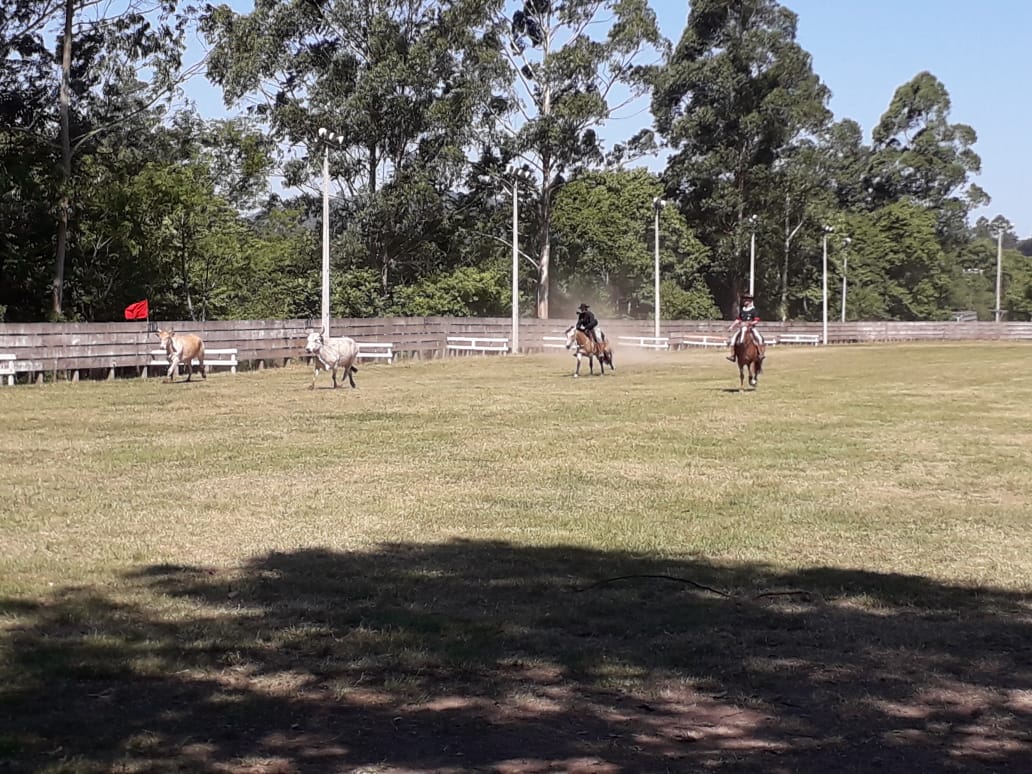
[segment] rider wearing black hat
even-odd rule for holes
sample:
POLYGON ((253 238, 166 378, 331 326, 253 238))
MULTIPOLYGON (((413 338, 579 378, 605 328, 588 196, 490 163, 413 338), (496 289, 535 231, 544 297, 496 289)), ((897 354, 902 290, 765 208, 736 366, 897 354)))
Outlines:
POLYGON ((577 329, 583 331, 592 337, 592 340, 599 344, 596 329, 598 325, 598 321, 596 317, 590 310, 589 305, 582 303, 578 308, 578 316, 576 326, 577 329))
POLYGON ((742 294, 741 299, 739 314, 728 330, 733 330, 737 328, 731 338, 730 345, 730 352, 726 359, 735 362, 735 345, 746 327, 753 327, 760 350, 760 358, 765 357, 765 345, 762 336, 755 327, 761 320, 758 312, 753 305, 754 300, 752 294, 742 294))

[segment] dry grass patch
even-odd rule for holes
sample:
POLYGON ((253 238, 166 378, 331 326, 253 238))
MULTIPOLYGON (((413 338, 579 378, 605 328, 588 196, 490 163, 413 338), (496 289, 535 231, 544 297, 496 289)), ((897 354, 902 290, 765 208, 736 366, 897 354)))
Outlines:
POLYGON ((822 771, 870 767, 890 771, 1009 768, 1031 754, 1032 511, 1032 378, 1012 366, 1025 348, 1010 344, 773 349, 759 391, 738 393, 737 370, 710 351, 620 358, 615 375, 572 380, 569 357, 469 358, 363 367, 358 390, 306 390, 309 371, 299 366, 172 385, 150 380, 0 389, 0 716, 0 753, 14 771, 532 771, 576 765, 592 771, 732 769, 822 771))

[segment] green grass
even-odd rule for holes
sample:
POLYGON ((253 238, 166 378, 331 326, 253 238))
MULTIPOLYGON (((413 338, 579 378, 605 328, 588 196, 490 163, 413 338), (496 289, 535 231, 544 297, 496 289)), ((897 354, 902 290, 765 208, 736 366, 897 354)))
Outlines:
MULTIPOLYGON (((22 718, 10 731, 0 727, 0 756, 43 771, 176 770, 270 759, 266 769, 302 764, 297 743, 271 755, 268 734, 291 734, 300 704, 318 716, 360 706, 367 720, 386 707, 383 723, 448 694, 517 707, 533 694, 541 711, 553 681, 583 704, 611 691, 653 699, 671 690, 708 691, 739 707, 773 703, 790 678, 812 686, 808 701, 876 737, 886 685, 907 682, 909 701, 937 675, 954 675, 953 654, 981 655, 1028 632, 1032 583, 1032 392, 1027 347, 1009 344, 772 348, 758 391, 738 392, 738 371, 715 352, 618 353, 616 374, 572 380, 569 356, 485 357, 362 367, 358 390, 306 389, 311 371, 298 366, 167 385, 155 379, 0 388, 0 703, 22 718), (668 575, 727 591, 733 602, 683 583, 637 578, 578 593, 594 581, 623 575, 668 575), (772 666, 787 658, 840 670, 838 691, 825 697, 812 670, 772 666), (261 734, 219 731, 242 705, 261 734), (112 711, 120 724, 101 724, 96 708, 112 711), (800 593, 760 600, 754 595, 770 590, 800 593), (215 747, 189 747, 207 734, 215 747), (922 638, 923 657, 909 646, 922 638)), ((1029 665, 989 660, 971 686, 1002 697, 1004 674, 1029 665)), ((376 767, 394 761, 392 745, 368 742, 376 767)), ((626 749, 613 759, 651 769, 626 749)), ((336 760, 340 768, 358 765, 353 751, 336 760)), ((1009 733, 1008 720, 993 716, 997 735, 1009 733)))

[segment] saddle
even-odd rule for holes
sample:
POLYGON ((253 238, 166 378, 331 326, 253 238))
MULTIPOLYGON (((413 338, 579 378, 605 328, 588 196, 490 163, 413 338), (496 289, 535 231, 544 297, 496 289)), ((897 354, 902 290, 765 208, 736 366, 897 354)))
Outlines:
POLYGON ((766 344, 761 342, 754 332, 752 324, 747 324, 742 330, 735 347, 735 354, 737 359, 739 347, 743 347, 747 346, 746 337, 750 338, 758 353, 758 359, 763 360, 765 357, 766 344))

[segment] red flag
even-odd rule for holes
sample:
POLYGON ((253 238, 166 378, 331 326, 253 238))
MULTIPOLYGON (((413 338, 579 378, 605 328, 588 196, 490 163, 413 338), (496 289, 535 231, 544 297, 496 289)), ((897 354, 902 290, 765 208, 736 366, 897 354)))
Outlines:
POLYGON ((149 309, 148 302, 145 298, 144 300, 131 304, 125 308, 125 320, 149 319, 149 309))

